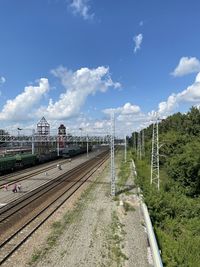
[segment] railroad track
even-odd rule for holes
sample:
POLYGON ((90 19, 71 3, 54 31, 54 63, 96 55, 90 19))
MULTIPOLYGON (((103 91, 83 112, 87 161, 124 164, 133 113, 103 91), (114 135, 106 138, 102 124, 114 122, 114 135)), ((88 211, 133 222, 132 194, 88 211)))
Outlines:
POLYGON ((96 157, 78 166, 46 184, 46 189, 43 185, 42 187, 34 190, 25 196, 21 200, 19 199, 2 208, 0 214, 0 232, 2 233, 0 239, 0 266, 24 243, 46 220, 69 198, 75 193, 108 158, 108 152, 103 152, 100 157, 96 157))
POLYGON ((0 189, 4 187, 5 184, 11 185, 15 183, 26 179, 36 175, 50 170, 56 167, 56 164, 58 164, 58 163, 62 165, 64 163, 68 162, 68 160, 56 160, 56 162, 55 161, 47 166, 46 167, 42 167, 42 169, 40 165, 38 167, 34 167, 34 169, 30 170, 24 170, 19 172, 13 173, 11 174, 13 175, 6 175, 6 178, 4 178, 0 179, 0 189), (19 177, 15 177, 19 175, 21 176, 19 177), (27 174, 28 173, 30 174, 27 174))

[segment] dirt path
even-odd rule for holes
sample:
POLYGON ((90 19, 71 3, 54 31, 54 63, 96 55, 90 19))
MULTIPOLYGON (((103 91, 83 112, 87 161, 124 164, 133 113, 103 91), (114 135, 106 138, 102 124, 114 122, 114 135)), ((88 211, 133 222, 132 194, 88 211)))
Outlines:
MULTIPOLYGON (((146 267, 151 266, 147 259, 148 252, 147 247, 148 249, 148 244, 146 232, 144 225, 143 215, 142 215, 139 198, 136 193, 136 188, 132 188, 134 189, 129 190, 129 195, 121 194, 120 199, 124 206, 119 206, 117 210, 118 210, 118 217, 123 227, 125 234, 123 242, 123 250, 126 256, 127 254, 129 259, 125 262, 124 267, 146 267)), ((130 177, 127 183, 129 186, 134 184, 132 179, 130 177)))

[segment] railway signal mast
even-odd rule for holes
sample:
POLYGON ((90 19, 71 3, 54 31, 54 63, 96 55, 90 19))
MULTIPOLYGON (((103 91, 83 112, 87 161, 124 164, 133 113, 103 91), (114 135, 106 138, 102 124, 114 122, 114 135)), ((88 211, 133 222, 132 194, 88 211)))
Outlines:
POLYGON ((111 195, 114 196, 115 196, 116 187, 115 182, 115 170, 114 153, 114 147, 115 131, 115 125, 114 116, 114 112, 112 112, 111 115, 111 130, 110 141, 111 157, 111 195))
POLYGON ((152 146, 151 163, 151 178, 150 183, 152 184, 154 183, 159 191, 160 186, 160 182, 159 165, 159 141, 158 124, 158 119, 156 116, 156 122, 153 122, 152 142, 152 146))

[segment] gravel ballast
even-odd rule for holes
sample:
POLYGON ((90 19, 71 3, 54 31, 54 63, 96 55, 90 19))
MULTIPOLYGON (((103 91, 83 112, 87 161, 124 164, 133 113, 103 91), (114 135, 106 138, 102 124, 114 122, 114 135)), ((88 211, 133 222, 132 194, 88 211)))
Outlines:
MULTIPOLYGON (((143 223, 143 219, 140 207, 139 201, 133 189, 128 195, 124 194, 119 195, 116 202, 110 195, 110 163, 108 160, 99 170, 82 188, 82 190, 76 193, 73 198, 59 209, 51 219, 45 223, 19 251, 13 255, 11 261, 7 262, 4 266, 14 266, 25 267, 29 266, 40 267, 76 267, 80 266, 89 267, 116 267, 120 266, 129 267, 145 267, 150 266, 147 259, 147 239, 143 223), (127 211, 124 207, 124 202, 128 202, 133 208, 127 211)), ((117 160, 118 164, 122 159, 122 155, 120 152, 117 160)), ((133 183, 133 179, 128 180, 129 184, 133 183)))

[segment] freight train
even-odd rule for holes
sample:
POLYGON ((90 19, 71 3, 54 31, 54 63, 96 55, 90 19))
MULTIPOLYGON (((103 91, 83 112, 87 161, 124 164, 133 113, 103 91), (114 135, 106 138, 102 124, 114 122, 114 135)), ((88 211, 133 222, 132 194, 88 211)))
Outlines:
MULTIPOLYGON (((0 174, 2 174, 14 171, 20 169, 33 166, 53 160, 57 159, 58 158, 57 151, 52 151, 47 154, 43 154, 39 155, 35 154, 28 154, 22 153, 24 154, 18 154, 11 156, 0 157, 0 174)), ((69 158, 86 152, 88 148, 84 147, 72 146, 68 148, 64 148, 61 152, 60 150, 60 157, 67 158, 69 158)), ((93 146, 89 146, 89 151, 91 151, 92 147, 93 146)))
POLYGON ((24 167, 33 166, 36 164, 37 156, 35 155, 27 154, 21 155, 10 156, 2 157, 0 159, 0 174, 6 173, 7 172, 11 172, 17 169, 23 168, 24 167))
POLYGON ((24 168, 29 167, 52 160, 57 158, 57 152, 55 151, 53 151, 49 153, 44 155, 30 154, 18 154, 11 156, 0 157, 0 174, 11 172, 15 170, 21 169, 24 168))
MULTIPOLYGON (((77 155, 82 154, 87 152, 87 147, 85 146, 80 147, 78 146, 71 146, 73 147, 69 147, 62 150, 62 157, 65 158, 69 158, 77 155)), ((88 151, 89 153, 92 149, 92 146, 89 145, 88 147, 88 151)))

